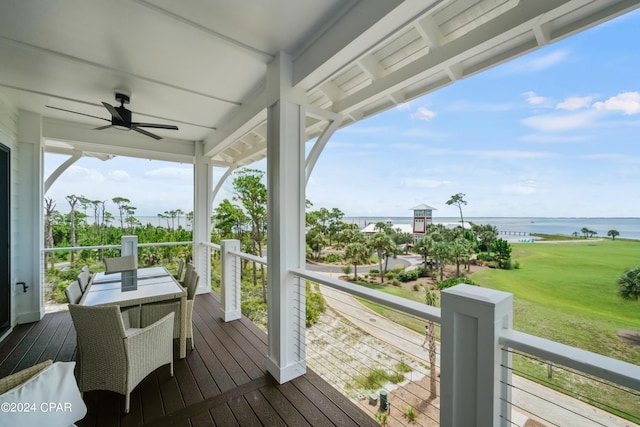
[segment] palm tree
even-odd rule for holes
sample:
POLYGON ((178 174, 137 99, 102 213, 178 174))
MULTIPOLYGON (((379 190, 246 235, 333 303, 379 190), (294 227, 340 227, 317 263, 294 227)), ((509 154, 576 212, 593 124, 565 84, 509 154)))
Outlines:
MULTIPOLYGON (((426 326, 427 326, 426 334, 427 334, 429 356, 430 374, 430 398, 434 399, 437 395, 436 353, 435 330, 435 325, 433 321, 428 321, 426 326)), ((424 298, 425 304, 436 307, 438 306, 438 295, 430 289, 426 289, 424 298)))
POLYGON ((368 260, 371 255, 371 250, 366 243, 356 241, 351 243, 347 245, 345 253, 345 257, 353 263, 354 267, 354 280, 357 280, 357 266, 363 263, 368 260))
POLYGON ((607 232, 607 235, 613 239, 611 240, 615 240, 616 237, 620 235, 620 234, 617 230, 613 229, 607 232))
POLYGON ((383 232, 378 232, 368 241, 369 245, 372 250, 376 252, 379 262, 379 271, 381 283, 384 283, 384 275, 386 272, 386 268, 389 256, 393 256, 396 250, 396 246, 394 242, 391 237, 383 232), (382 264, 383 257, 385 260, 385 265, 384 270, 382 264))
POLYGON ((623 273, 623 275, 618 278, 617 282, 620 287, 619 290, 619 294, 623 299, 633 301, 637 301, 640 297, 640 265, 638 265, 629 269, 623 273))
POLYGON ((454 261, 456 265, 456 277, 460 277, 460 264, 467 261, 471 257, 472 251, 471 245, 469 241, 462 237, 457 237, 452 243, 450 247, 450 256, 454 261))
POLYGON ((434 241, 431 236, 427 235, 419 240, 414 247, 414 251, 422 256, 425 268, 428 268, 428 257, 430 252, 434 245, 434 241))
POLYGON ((432 251, 434 258, 438 261, 438 265, 440 270, 440 280, 444 280, 444 269, 446 261, 450 258, 450 245, 446 242, 442 241, 440 242, 436 242, 434 246, 432 251))

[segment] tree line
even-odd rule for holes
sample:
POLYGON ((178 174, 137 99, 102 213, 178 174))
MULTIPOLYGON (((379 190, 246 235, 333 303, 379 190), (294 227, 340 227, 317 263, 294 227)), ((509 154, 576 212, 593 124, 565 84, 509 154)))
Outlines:
MULTIPOLYGON (((191 232, 184 229, 180 224, 180 217, 185 216, 185 226, 192 221, 193 215, 192 211, 186 214, 180 209, 171 210, 158 214, 158 217, 167 219, 167 227, 156 227, 149 224, 143 225, 135 216, 136 208, 129 199, 122 197, 115 197, 111 199, 117 210, 116 216, 108 210, 107 201, 99 200, 92 200, 81 195, 67 195, 65 199, 70 207, 68 214, 63 214, 56 210, 56 202, 51 198, 44 199, 45 230, 45 248, 112 245, 119 244, 123 235, 137 235, 140 243, 149 243, 163 241, 192 241, 191 232)), ((75 250, 67 253, 50 252, 45 255, 45 269, 54 268, 56 261, 68 261, 73 264, 79 255, 84 262, 95 256, 92 251, 83 251, 78 255, 75 250)), ((159 248, 141 248, 141 257, 151 262, 159 257, 159 248)), ((105 255, 105 250, 97 250, 97 259, 102 260, 105 255)))

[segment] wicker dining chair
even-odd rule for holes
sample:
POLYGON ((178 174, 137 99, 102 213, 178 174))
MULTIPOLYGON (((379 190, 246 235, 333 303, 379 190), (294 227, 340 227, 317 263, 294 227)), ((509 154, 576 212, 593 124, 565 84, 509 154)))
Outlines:
POLYGON ((134 255, 125 256, 110 258, 104 258, 105 268, 105 273, 112 273, 126 271, 136 270, 137 266, 136 259, 134 255))
POLYGON ((182 277, 184 270, 186 262, 184 259, 180 259, 180 260, 177 272, 175 276, 174 276, 178 282, 182 282, 182 277))
MULTIPOLYGON (((160 318, 171 312, 175 313, 174 321, 173 338, 180 338, 180 309, 181 309, 179 300, 173 302, 168 302, 145 304, 141 305, 141 326, 143 327, 156 321, 160 318)), ((186 313, 186 338, 191 340, 191 349, 194 350, 193 330, 192 319, 194 300, 199 279, 198 272, 192 271, 189 275, 189 282, 185 284, 187 290, 186 313)))
POLYGON ((156 322, 142 329, 125 329, 119 307, 115 305, 94 307, 90 306, 71 305, 69 309, 77 335, 78 355, 78 385, 81 392, 96 390, 108 390, 125 395, 125 413, 129 412, 131 391, 148 375, 161 366, 170 364, 170 375, 173 376, 173 313, 168 314, 156 322))
POLYGON ((184 279, 182 281, 178 280, 184 286, 182 287, 187 287, 187 285, 189 281, 191 276, 195 271, 195 266, 190 262, 186 264, 185 271, 184 279))
POLYGON ((89 269, 90 268, 86 265, 84 266, 83 266, 80 273, 78 274, 77 279, 79 283, 82 292, 84 293, 88 284, 90 280, 91 276, 89 269))
POLYGON ((67 298, 69 304, 78 304, 82 296, 82 292, 81 287, 77 280, 69 284, 65 289, 65 294, 67 298))

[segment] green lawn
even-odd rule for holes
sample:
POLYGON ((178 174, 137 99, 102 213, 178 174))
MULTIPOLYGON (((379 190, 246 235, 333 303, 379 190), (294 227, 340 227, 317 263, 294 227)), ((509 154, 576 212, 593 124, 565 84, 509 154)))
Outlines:
MULTIPOLYGON (((485 269, 470 277, 481 286, 514 293, 514 328, 520 331, 640 365, 640 348, 626 343, 616 336, 616 330, 640 330, 640 302, 623 301, 618 295, 616 279, 627 269, 640 263, 640 240, 598 240, 545 243, 513 243, 512 259, 519 262, 520 268, 511 270, 485 269)), ((640 422, 640 408, 637 403, 637 396, 616 387, 609 387, 556 367, 552 379, 547 379, 547 363, 513 355, 513 366, 518 374, 579 398, 634 422, 640 422), (606 402, 604 406, 595 402, 606 402)), ((373 310, 419 332, 424 328, 422 321, 379 305, 361 301, 373 310)), ((367 287, 411 299, 421 301, 422 294, 392 287, 366 284, 367 287)))
POLYGON ((623 301, 618 295, 616 280, 626 269, 640 263, 640 241, 630 240, 607 240, 564 243, 513 244, 512 258, 520 263, 520 269, 508 270, 487 269, 473 275, 472 279, 482 286, 514 293, 514 327, 518 330, 634 363, 640 364, 640 350, 623 342, 615 335, 615 331, 621 329, 640 330, 640 302, 623 301))

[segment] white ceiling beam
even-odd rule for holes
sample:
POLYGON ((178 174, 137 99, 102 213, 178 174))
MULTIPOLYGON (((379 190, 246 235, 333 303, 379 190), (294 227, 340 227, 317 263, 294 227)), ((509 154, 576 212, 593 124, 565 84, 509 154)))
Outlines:
POLYGON ((537 26, 540 16, 557 7, 561 3, 566 3, 571 0, 537 0, 522 2, 516 7, 507 12, 423 57, 416 60, 404 67, 374 82, 370 85, 336 103, 333 110, 337 112, 356 110, 363 108, 373 100, 385 95, 390 92, 394 92, 433 74, 443 71, 448 67, 461 62, 465 59, 473 56, 492 46, 491 42, 495 40, 506 40, 510 37, 532 30, 534 20, 537 26))
POLYGON ((48 139, 62 141, 70 144, 76 151, 102 153, 123 156, 186 163, 193 163, 195 152, 195 142, 175 140, 165 138, 158 141, 131 131, 109 130, 96 131, 88 125, 48 118, 43 118, 43 138, 48 139))
POLYGON ((427 15, 422 18, 416 22, 415 27, 417 31, 421 37, 429 47, 429 51, 439 48, 444 43, 442 34, 439 30, 438 26, 431 15, 427 15))
POLYGON ((263 84, 260 88, 255 91, 243 102, 242 107, 235 109, 228 115, 216 126, 217 130, 212 132, 204 141, 204 156, 213 157, 224 151, 236 141, 265 121, 267 117, 266 106, 266 84, 263 84))
MULTIPOLYGON (((321 80, 325 79, 330 73, 343 67, 364 53, 371 45, 372 37, 374 41, 379 40, 380 36, 376 36, 370 31, 372 27, 380 24, 381 20, 395 8, 404 2, 400 0, 369 0, 360 1, 339 19, 329 28, 312 44, 303 52, 294 58, 294 85, 298 85, 315 73, 324 74, 321 80)), ((311 88, 304 84, 306 89, 311 88)), ((388 28, 387 33, 392 29, 388 28)))
POLYGON ((378 61, 371 55, 367 55, 357 62, 360 68, 369 76, 371 80, 376 80, 382 76, 383 69, 378 61))

